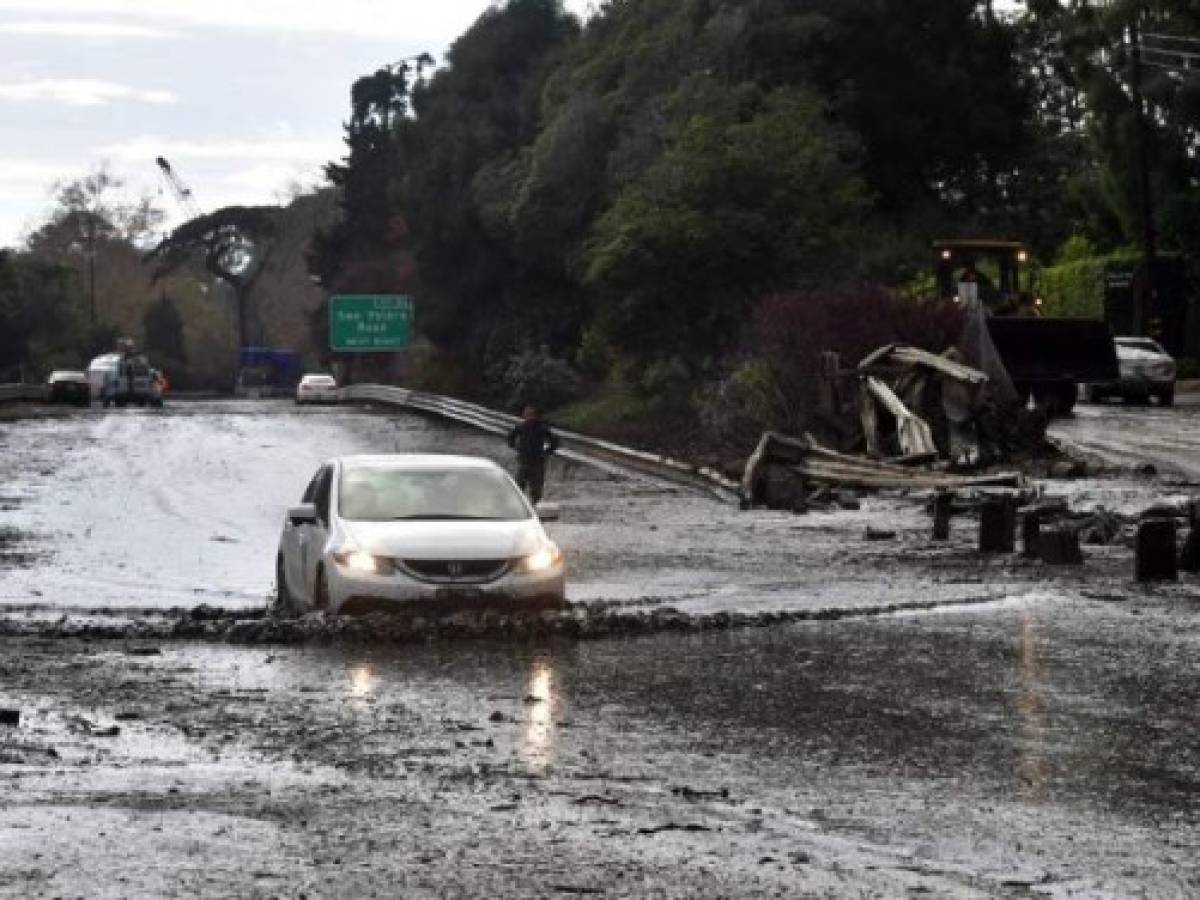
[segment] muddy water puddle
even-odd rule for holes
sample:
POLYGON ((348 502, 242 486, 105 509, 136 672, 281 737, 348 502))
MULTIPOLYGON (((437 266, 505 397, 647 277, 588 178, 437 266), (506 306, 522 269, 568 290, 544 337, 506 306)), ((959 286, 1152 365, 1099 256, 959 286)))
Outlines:
POLYGON ((1156 896, 1184 896, 1195 879, 1200 826, 1193 805, 1198 755, 1188 736, 1199 706, 1195 631, 1180 627, 1192 612, 1168 598, 1136 608, 1060 601, 719 632, 641 636, 586 643, 541 637, 388 647, 227 647, 178 642, 143 656, 104 641, 6 641, 1 684, 40 705, 20 734, 61 750, 54 765, 20 764, 22 797, 45 797, 39 828, 67 807, 137 808, 124 830, 102 814, 90 826, 122 835, 156 803, 171 820, 191 808, 210 831, 191 846, 195 859, 216 859, 222 827, 238 832, 237 817, 251 816, 250 847, 262 841, 311 861, 294 870, 257 857, 265 871, 327 878, 336 858, 389 873, 424 871, 430 886, 550 885, 545 853, 572 860, 575 887, 605 886, 615 867, 631 865, 657 885, 680 876, 696 896, 757 895, 792 884, 872 886, 886 895, 915 886, 943 896, 1002 895, 1008 890, 1114 896, 1149 887, 1156 896), (42 724, 75 715, 124 729, 117 738, 102 739, 42 724), (526 861, 519 871, 495 868, 506 853, 526 861), (90 755, 88 782, 68 774, 90 755), (400 822, 410 843, 392 843, 400 822), (155 753, 153 735, 171 735, 155 753))

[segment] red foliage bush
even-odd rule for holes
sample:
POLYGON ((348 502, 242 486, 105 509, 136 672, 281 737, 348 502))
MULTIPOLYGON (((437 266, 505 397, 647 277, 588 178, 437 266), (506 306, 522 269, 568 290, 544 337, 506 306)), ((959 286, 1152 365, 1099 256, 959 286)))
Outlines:
MULTIPOLYGON (((708 385, 697 394, 697 412, 709 431, 728 440, 746 442, 765 427, 800 433, 812 426, 817 397, 821 352, 838 352, 842 371, 851 370, 870 352, 889 343, 902 343, 939 353, 955 343, 962 329, 962 310, 951 302, 912 299, 874 285, 772 294, 763 298, 757 305, 740 361, 727 377, 708 385)), ((852 403, 857 393, 850 389, 845 396, 852 403)))
POLYGON ((888 343, 902 343, 939 353, 956 342, 962 329, 963 319, 961 308, 952 302, 912 299, 877 286, 861 286, 802 292, 779 293, 767 296, 756 307, 753 324, 754 345, 749 351, 771 364, 778 374, 811 375, 818 371, 820 354, 824 351, 839 352, 843 368, 853 367, 870 352, 888 343))

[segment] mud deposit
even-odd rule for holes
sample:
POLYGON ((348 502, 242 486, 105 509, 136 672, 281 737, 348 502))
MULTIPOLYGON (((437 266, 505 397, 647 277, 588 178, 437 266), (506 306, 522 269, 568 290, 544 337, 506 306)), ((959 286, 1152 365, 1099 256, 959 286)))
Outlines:
MULTIPOLYGON (((565 466, 552 472, 552 490, 565 515, 552 529, 571 561, 571 604, 565 610, 520 615, 490 609, 444 617, 276 617, 268 603, 278 519, 323 457, 352 450, 445 449, 502 456, 492 440, 419 420, 266 404, 199 404, 164 413, 87 414, 0 424, 8 468, 0 522, 0 714, 0 765, 0 897, 562 897, 567 896, 687 897, 1192 897, 1200 893, 1200 595, 1195 578, 1147 589, 1131 583, 1131 551, 1122 543, 1088 549, 1082 570, 974 552, 975 519, 956 518, 951 542, 931 546, 923 497, 866 496, 859 511, 740 513, 656 483, 565 466), (895 538, 870 542, 865 530, 883 523, 895 538)), ((1045 483, 1045 493, 1127 512, 1189 486, 1136 477, 1045 483)))

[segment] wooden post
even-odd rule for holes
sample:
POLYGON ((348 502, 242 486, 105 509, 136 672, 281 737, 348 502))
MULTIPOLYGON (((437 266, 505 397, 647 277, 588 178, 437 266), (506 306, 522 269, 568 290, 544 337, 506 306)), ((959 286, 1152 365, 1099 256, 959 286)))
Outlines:
POLYGON ((1037 559, 1041 553, 1040 541, 1041 533, 1041 513, 1037 510, 1031 510, 1024 515, 1022 522, 1022 541, 1023 557, 1037 559))
POLYGON ((1083 559, 1079 542, 1078 532, 1073 529, 1060 527, 1048 529, 1040 533, 1037 545, 1037 553, 1046 564, 1057 565, 1079 565, 1083 563, 1083 559))
POLYGON ((949 539, 950 533, 950 524, 953 500, 953 494, 946 490, 939 490, 935 495, 933 503, 933 529, 932 540, 937 541, 944 541, 949 539))
POLYGON ((1140 582, 1163 580, 1176 580, 1178 576, 1177 564, 1176 527, 1174 519, 1162 518, 1145 520, 1139 525, 1136 537, 1136 554, 1135 577, 1140 582))
POLYGON ((1189 510, 1189 530, 1182 549, 1179 562, 1179 569, 1191 573, 1200 572, 1200 501, 1193 500, 1189 510))
POLYGON ((986 499, 982 504, 979 539, 979 551, 985 553, 1013 553, 1015 545, 1016 505, 1015 498, 1009 497, 1000 497, 986 499))
POLYGON ((840 415, 841 411, 839 384, 840 358, 838 353, 829 351, 823 351, 820 357, 819 395, 818 400, 820 411, 831 417, 836 417, 840 415))

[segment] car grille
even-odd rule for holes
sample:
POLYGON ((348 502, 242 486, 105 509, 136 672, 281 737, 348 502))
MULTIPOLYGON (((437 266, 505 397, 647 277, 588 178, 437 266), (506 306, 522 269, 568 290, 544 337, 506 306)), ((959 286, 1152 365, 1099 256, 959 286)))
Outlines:
POLYGON ((471 560, 425 560, 403 559, 397 561, 402 568, 414 577, 424 581, 449 584, 478 584, 492 581, 502 576, 509 570, 511 563, 509 559, 471 560))

